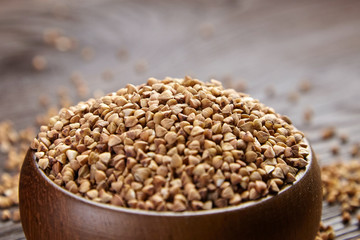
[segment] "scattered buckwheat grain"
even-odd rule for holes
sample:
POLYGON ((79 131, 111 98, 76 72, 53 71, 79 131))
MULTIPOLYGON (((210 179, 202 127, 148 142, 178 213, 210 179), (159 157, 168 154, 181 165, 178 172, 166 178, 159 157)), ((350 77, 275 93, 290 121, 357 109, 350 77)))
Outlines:
POLYGON ((214 33, 214 25, 211 23, 204 23, 200 25, 199 30, 200 35, 202 39, 207 40, 213 37, 214 33))
POLYGON ((134 68, 135 66, 135 71, 137 74, 141 74, 146 72, 148 69, 148 62, 144 59, 140 59, 142 60, 139 60, 136 62, 134 68))
POLYGON ((66 52, 69 51, 74 48, 74 41, 68 37, 64 36, 61 36, 55 39, 55 47, 58 51, 62 52, 66 52))
POLYGON ((129 54, 127 49, 123 48, 120 48, 117 52, 116 57, 121 61, 127 60, 129 58, 129 54))
POLYGON ((112 71, 110 70, 105 70, 102 74, 101 76, 104 81, 110 81, 114 79, 114 75, 112 71))
POLYGON ((91 47, 85 47, 81 49, 81 55, 83 59, 83 60, 88 61, 89 61, 93 60, 95 53, 94 49, 91 47))
POLYGON ((63 31, 59 29, 55 28, 51 28, 44 30, 43 35, 44 42, 47 44, 52 45, 54 46, 55 44, 56 39, 60 37, 63 33, 63 31))
POLYGON ((331 153, 334 155, 338 155, 340 150, 339 146, 337 145, 335 145, 331 147, 331 153))
POLYGON ((268 98, 272 98, 275 97, 276 93, 276 91, 273 85, 270 85, 265 88, 265 93, 268 98))
POLYGON ((49 107, 50 101, 49 96, 44 94, 41 94, 38 99, 40 105, 45 108, 49 107))
POLYGON ((291 91, 288 95, 288 100, 293 103, 294 103, 298 102, 299 98, 299 93, 295 91, 291 91))
POLYGON ((360 206, 360 162, 357 160, 346 162, 337 162, 333 164, 326 166, 322 167, 322 174, 323 192, 324 200, 331 204, 334 203, 339 203, 341 206, 342 216, 344 223, 348 222, 351 218, 350 214, 355 212, 360 206))
POLYGON ((241 80, 237 80, 235 84, 234 82, 234 87, 236 91, 241 92, 246 92, 248 87, 247 82, 245 80, 239 79, 241 80))
POLYGON ((330 226, 325 226, 321 221, 320 223, 319 232, 318 232, 316 237, 315 240, 331 240, 335 239, 335 234, 334 229, 330 226))
MULTIPOLYGON (((16 214, 10 212, 10 208, 16 207, 19 203, 18 196, 18 191, 19 173, 22 163, 27 151, 28 146, 31 142, 35 133, 32 128, 28 128, 24 130, 18 131, 15 130, 11 122, 0 122, 0 149, 2 153, 7 154, 5 165, 5 169, 9 172, 5 172, 0 175, 0 209, 3 209, 1 216, 2 221, 6 221, 11 219, 15 222, 19 221, 21 215, 14 213, 16 214)), ((12 211, 17 211, 16 209, 12 211)))
POLYGON ((73 72, 70 78, 71 82, 73 83, 76 88, 77 92, 77 95, 82 98, 86 97, 87 96, 89 92, 87 84, 82 74, 78 72, 73 72))
POLYGON ((10 210, 6 209, 2 211, 1 216, 1 220, 3 221, 7 221, 11 219, 11 214, 10 210))
POLYGON ((352 157, 355 157, 359 155, 360 151, 360 145, 359 143, 355 143, 351 146, 351 150, 350 153, 352 157))
POLYGON ((299 90, 302 92, 307 92, 311 90, 312 86, 311 82, 308 80, 302 80, 299 85, 299 90))
POLYGON ((47 61, 45 57, 43 56, 38 55, 36 56, 32 59, 32 64, 35 70, 40 71, 44 71, 47 66, 47 61))
POLYGON ((321 137, 324 140, 326 140, 334 137, 335 135, 335 128, 331 126, 329 127, 327 127, 322 130, 321 137))
POLYGON ((303 120, 304 118, 305 123, 311 123, 311 122, 313 118, 314 112, 312 108, 308 107, 304 110, 303 116, 303 120))
POLYGON ((342 144, 346 144, 348 142, 348 138, 349 138, 347 134, 341 134, 340 136, 340 140, 342 144))

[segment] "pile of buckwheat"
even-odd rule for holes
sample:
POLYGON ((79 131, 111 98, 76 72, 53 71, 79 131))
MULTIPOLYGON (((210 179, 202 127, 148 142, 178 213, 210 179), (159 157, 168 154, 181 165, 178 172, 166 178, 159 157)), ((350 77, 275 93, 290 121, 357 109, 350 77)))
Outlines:
POLYGON ((278 114, 272 109, 243 93, 239 93, 232 89, 224 89, 219 82, 213 80, 209 84, 189 77, 183 79, 168 78, 161 80, 150 78, 147 83, 139 86, 128 84, 127 87, 103 97, 82 102, 75 106, 61 109, 58 115, 50 118, 48 125, 41 126, 40 132, 31 144, 39 166, 51 180, 73 193, 92 200, 124 207, 161 211, 191 211, 224 207, 264 197, 271 193, 276 194, 286 185, 295 181, 298 171, 306 167, 309 149, 302 132, 295 129, 288 118, 278 114))
POLYGON ((20 214, 17 208, 19 201, 18 197, 18 193, 19 171, 29 146, 35 134, 34 130, 30 127, 20 131, 16 131, 10 121, 0 122, 0 154, 6 154, 7 156, 5 163, 5 168, 7 172, 0 174, 0 207, 1 211, 0 218, 3 221, 11 220, 15 222, 20 221, 20 214))
MULTIPOLYGON (((359 160, 354 160, 346 163, 341 162, 337 162, 333 164, 326 166, 322 167, 322 174, 323 192, 324 200, 330 204, 337 203, 341 204, 342 219, 344 223, 348 223, 351 219, 351 214, 354 214, 360 207, 360 164, 359 160)), ((357 218, 360 224, 360 213, 358 213, 357 218)))

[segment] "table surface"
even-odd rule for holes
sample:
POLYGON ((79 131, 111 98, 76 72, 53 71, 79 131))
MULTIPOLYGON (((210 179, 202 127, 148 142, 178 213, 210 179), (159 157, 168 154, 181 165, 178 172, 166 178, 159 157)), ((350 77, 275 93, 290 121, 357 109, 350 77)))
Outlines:
MULTIPOLYGON (((184 1, 137 0, 133 1, 75 1, 63 2, 47 0, 24 1, 2 0, 0 6, 0 121, 11 120, 18 129, 34 124, 36 116, 45 110, 39 106, 38 96, 46 95, 54 105, 57 101, 59 89, 67 88, 69 94, 75 101, 84 100, 95 92, 99 94, 115 91, 129 83, 140 84, 150 77, 162 78, 166 76, 181 77, 189 75, 205 80, 215 78, 224 82, 226 86, 238 88, 246 82, 246 92, 291 118, 296 126, 305 132, 319 158, 320 165, 325 165, 339 159, 350 160, 350 146, 360 141, 360 106, 359 102, 360 78, 360 1, 350 0, 288 1, 284 0, 262 1, 258 0, 184 1), (61 52, 43 42, 43 30, 50 28, 63 29, 63 34, 76 40, 76 49, 66 52, 61 52), (336 137, 327 141, 321 140, 321 133, 324 127, 335 126, 337 134, 349 134, 349 144, 341 146, 339 157, 333 157, 329 149, 341 141, 336 137), (73 72, 81 72, 88 86, 89 94, 86 98, 78 97, 70 78, 73 72), (30 63, 35 55, 45 56, 48 64, 44 71, 35 71, 30 63), (93 50, 94 58, 85 62, 80 53, 84 47, 93 50), (312 87, 308 92, 299 92, 299 86, 305 80, 310 82, 312 87), (314 114, 311 123, 304 122, 304 112, 311 108, 314 114), (299 98, 295 103, 289 99, 297 93, 299 98), (118 57, 119 50, 123 55, 118 57)), ((342 225, 339 207, 323 205, 323 222, 333 225, 338 239, 355 239, 360 233, 355 219, 348 225, 342 225)), ((19 223, 0 223, 0 239, 24 239, 24 234, 19 223)), ((1 154, 0 167, 1 171, 5 157, 1 154)))

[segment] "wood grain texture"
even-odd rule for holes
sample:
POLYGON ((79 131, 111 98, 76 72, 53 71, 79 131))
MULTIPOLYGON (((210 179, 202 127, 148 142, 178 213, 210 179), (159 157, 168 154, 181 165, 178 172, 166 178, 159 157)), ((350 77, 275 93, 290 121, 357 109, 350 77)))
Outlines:
MULTIPOLYGON (((38 96, 45 93, 56 104, 58 90, 63 86, 69 89, 71 96, 80 101, 69 78, 73 71, 82 72, 91 92, 101 89, 104 93, 114 91, 128 83, 139 84, 151 76, 162 78, 166 76, 182 77, 188 74, 206 81, 212 76, 222 81, 231 76, 233 82, 226 84, 235 88, 240 80, 247 80, 247 92, 284 114, 290 116, 296 126, 305 132, 319 158, 319 162, 322 166, 338 159, 330 155, 330 148, 339 142, 338 138, 322 142, 320 136, 324 126, 335 126, 338 134, 346 133, 350 136, 349 144, 342 146, 339 157, 348 160, 351 143, 360 142, 360 108, 359 101, 360 79, 360 2, 355 0, 313 1, 258 0, 184 1, 137 0, 133 1, 72 1, 65 4, 49 0, 26 1, 22 0, 3 0, 0 4, 0 121, 11 119, 19 129, 34 123, 36 115, 45 111, 38 105, 38 96), (42 42, 43 29, 54 27, 61 28, 69 36, 77 39, 78 49, 66 53, 60 52, 42 42), (300 94, 298 102, 291 103, 288 98, 289 92, 297 91, 299 83, 304 79, 309 79, 314 87, 308 92, 300 94), (42 72, 34 71, 31 66, 31 58, 39 53, 48 59, 48 68, 42 72), (94 60, 87 62, 82 60, 80 53, 83 46, 91 46, 95 52, 94 60), (309 107, 315 112, 312 124, 304 124, 303 111, 309 107), (106 70, 112 71, 115 78, 111 81, 104 81, 100 75, 106 70), (135 70, 137 63, 147 61, 148 69, 140 74, 135 70), (126 49, 129 58, 120 60, 116 57, 118 49, 126 49), (275 97, 267 96, 265 89, 271 85, 275 90, 275 97), (206 37, 202 32, 210 29, 211 35, 206 37)), ((339 207, 324 205, 323 217, 325 224, 333 224, 338 239, 356 239, 360 232, 355 219, 348 225, 342 225, 339 207)), ((20 224, 0 223, 0 239, 18 239, 23 237, 20 224)), ((0 169, 5 159, 1 154, 0 169)))
POLYGON ((276 195, 259 201, 251 202, 232 207, 207 211, 176 213, 169 213, 153 212, 115 207, 103 204, 99 204, 78 197, 63 190, 45 176, 36 164, 34 151, 29 150, 22 168, 21 173, 19 193, 20 197, 20 208, 24 231, 28 240, 96 239, 163 240, 169 239, 176 240, 188 239, 209 240, 221 239, 226 240, 261 240, 265 238, 269 240, 313 240, 318 230, 321 214, 322 194, 320 172, 316 159, 309 154, 309 164, 304 174, 298 174, 298 180, 290 187, 283 190, 276 195))

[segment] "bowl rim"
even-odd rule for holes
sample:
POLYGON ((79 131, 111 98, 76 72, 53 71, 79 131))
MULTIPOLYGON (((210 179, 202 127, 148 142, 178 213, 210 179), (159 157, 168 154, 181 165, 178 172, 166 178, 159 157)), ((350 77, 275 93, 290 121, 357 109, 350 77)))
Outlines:
POLYGON ((129 208, 98 202, 93 201, 77 195, 61 187, 51 180, 44 172, 39 166, 37 162, 34 154, 34 150, 30 150, 33 162, 37 172, 42 176, 44 180, 57 190, 61 192, 69 197, 73 198, 78 201, 95 206, 99 208, 103 208, 108 210, 130 214, 134 214, 146 216, 169 217, 179 217, 200 216, 224 213, 240 210, 249 207, 255 207, 258 205, 266 203, 270 201, 275 198, 279 197, 284 194, 301 181, 308 171, 313 164, 314 158, 313 152, 309 142, 304 136, 303 140, 307 145, 307 149, 309 153, 306 157, 308 163, 304 168, 299 170, 295 177, 296 179, 292 184, 288 184, 284 187, 276 194, 270 194, 265 197, 260 198, 256 200, 252 200, 240 203, 240 204, 232 206, 228 206, 223 208, 215 208, 208 210, 190 211, 178 212, 166 211, 146 210, 129 208))

